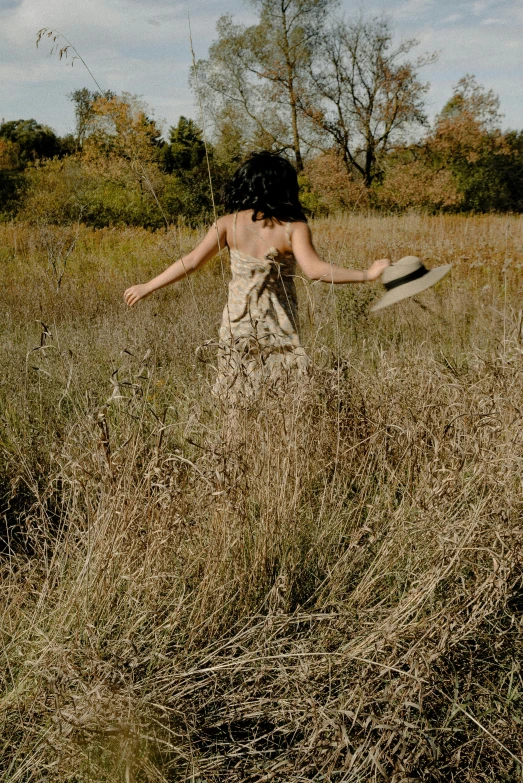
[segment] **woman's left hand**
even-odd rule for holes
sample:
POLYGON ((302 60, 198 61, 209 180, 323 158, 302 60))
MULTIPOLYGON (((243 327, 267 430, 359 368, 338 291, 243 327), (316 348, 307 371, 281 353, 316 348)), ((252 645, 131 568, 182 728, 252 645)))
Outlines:
POLYGON ((385 269, 390 265, 390 259, 381 259, 373 262, 373 264, 368 268, 367 273, 367 279, 370 281, 374 281, 378 279, 382 274, 385 269))
POLYGON ((136 304, 142 299, 149 295, 150 291, 147 284, 137 284, 127 289, 124 293, 124 298, 128 306, 132 307, 136 304))

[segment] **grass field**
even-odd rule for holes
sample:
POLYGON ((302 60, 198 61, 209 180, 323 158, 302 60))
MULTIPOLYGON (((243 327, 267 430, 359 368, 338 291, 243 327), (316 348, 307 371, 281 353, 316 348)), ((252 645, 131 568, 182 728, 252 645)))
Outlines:
POLYGON ((337 287, 298 281, 303 339, 313 363, 311 384, 284 399, 264 399, 241 414, 242 437, 231 452, 225 441, 222 410, 212 395, 214 342, 226 296, 227 258, 217 259, 190 279, 128 311, 122 300, 123 289, 152 275, 191 247, 201 232, 70 229, 0 225, 0 411, 1 613, 0 780, 82 783, 157 781, 228 782, 523 781, 522 625, 523 325, 523 219, 514 217, 332 217, 313 225, 318 247, 326 260, 362 268, 375 258, 419 254, 429 266, 454 262, 453 272, 436 289, 370 317, 367 311, 380 285, 337 287))

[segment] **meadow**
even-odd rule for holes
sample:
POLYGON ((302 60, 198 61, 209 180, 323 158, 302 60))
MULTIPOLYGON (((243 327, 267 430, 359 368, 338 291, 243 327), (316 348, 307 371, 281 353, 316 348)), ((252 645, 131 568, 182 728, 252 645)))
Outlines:
POLYGON ((16 223, 0 225, 0 525, 2 530, 0 560, 0 780, 6 783, 227 782, 323 783, 523 781, 522 625, 523 325, 523 219, 515 216, 378 216, 370 214, 333 217, 313 223, 318 249, 326 260, 362 268, 375 258, 417 254, 430 266, 453 262, 453 271, 434 289, 371 317, 368 307, 382 293, 379 285, 340 287, 298 280, 303 341, 312 360, 311 381, 284 397, 264 398, 241 411, 241 437, 231 450, 225 434, 226 413, 212 394, 217 331, 226 297, 228 257, 215 259, 193 277, 130 310, 123 305, 123 289, 152 275, 193 246, 203 230, 90 229, 16 223))

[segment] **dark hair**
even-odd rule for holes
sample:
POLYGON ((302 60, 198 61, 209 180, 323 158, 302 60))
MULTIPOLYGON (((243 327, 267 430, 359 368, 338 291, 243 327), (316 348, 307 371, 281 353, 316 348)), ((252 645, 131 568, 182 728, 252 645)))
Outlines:
POLYGON ((283 222, 307 221, 299 200, 299 185, 296 171, 290 162, 279 154, 264 151, 256 153, 251 153, 235 173, 224 189, 224 198, 226 207, 229 212, 252 209, 253 213, 252 220, 274 218, 283 222))

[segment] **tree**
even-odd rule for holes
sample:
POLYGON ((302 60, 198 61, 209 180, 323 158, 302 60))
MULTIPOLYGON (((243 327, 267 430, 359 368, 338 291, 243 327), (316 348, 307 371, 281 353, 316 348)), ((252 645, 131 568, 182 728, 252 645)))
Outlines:
POLYGON ((247 145, 247 140, 242 120, 241 113, 237 107, 228 106, 221 113, 216 124, 217 128, 213 146, 213 156, 216 163, 221 166, 224 172, 230 177, 238 167, 244 158, 248 150, 247 145))
POLYGON ((17 144, 0 137, 0 217, 8 216, 10 217, 17 211, 24 189, 25 182, 19 160, 19 150, 17 144))
POLYGON ((499 112, 499 98, 492 90, 486 91, 476 80, 474 76, 468 74, 458 82, 452 95, 436 119, 432 142, 432 150, 448 163, 461 161, 474 164, 481 156, 487 138, 500 137, 501 116, 499 112))
POLYGON ((12 217, 20 207, 27 189, 27 170, 40 162, 68 155, 69 145, 67 138, 61 139, 48 126, 37 123, 34 119, 20 120, 4 122, 0 125, 0 215, 12 217))
POLYGON ((176 126, 171 126, 169 134, 169 144, 165 144, 161 149, 160 157, 162 168, 168 173, 175 171, 185 171, 200 167, 206 158, 205 146, 202 136, 202 132, 193 120, 181 116, 176 126))
POLYGON ((81 149, 92 123, 94 115, 94 105, 97 99, 103 97, 109 98, 113 96, 111 92, 102 93, 98 91, 92 91, 86 88, 81 88, 67 95, 74 104, 74 108, 76 123, 76 128, 75 137, 77 149, 81 149))
MULTIPOLYGON (((329 11, 336 5, 336 0, 252 0, 259 13, 259 24, 247 27, 234 23, 231 16, 222 16, 217 25, 218 38, 209 50, 209 59, 198 64, 198 71, 202 76, 207 102, 213 104, 213 114, 218 117, 228 116, 227 108, 239 109, 249 130, 251 143, 256 146, 292 150, 299 172, 303 169, 303 143, 300 112, 300 97, 309 64, 315 55, 329 11)), ((197 72, 193 77, 193 86, 197 87, 197 72)))
POLYGON ((300 179, 300 198, 306 209, 313 214, 332 213, 369 207, 369 191, 364 186, 361 178, 348 173, 340 156, 332 151, 313 156, 305 164, 304 174, 300 179))
POLYGON ((499 110, 499 97, 491 90, 486 90, 472 75, 466 75, 457 84, 451 97, 437 118, 433 132, 426 143, 435 168, 452 172, 462 196, 463 209, 479 211, 521 209, 523 198, 523 188, 521 184, 522 152, 521 140, 516 133, 503 134, 501 130, 501 116, 499 110))
POLYGON ((23 119, 5 122, 0 125, 0 138, 16 147, 17 155, 20 169, 28 164, 41 159, 52 158, 60 155, 61 151, 60 139, 49 126, 38 124, 34 119, 24 120, 23 119))
POLYGON ((510 155, 505 155, 501 161, 498 157, 498 171, 503 177, 506 195, 506 208, 514 211, 523 212, 523 131, 510 131, 504 135, 505 148, 509 151, 510 155))
MULTIPOLYGON (((213 213, 206 152, 202 131, 192 119, 181 116, 176 126, 171 127, 169 133, 169 142, 159 150, 158 159, 161 169, 168 175, 165 179, 162 203, 171 220, 181 217, 188 223, 195 224, 210 217, 213 213)), ((221 173, 215 164, 212 147, 208 149, 212 170, 212 180, 218 191, 221 183, 221 173)))
POLYGON ((167 219, 161 205, 161 196, 164 183, 157 161, 159 147, 164 144, 158 127, 148 114, 147 107, 134 96, 125 93, 119 96, 112 94, 101 95, 94 100, 85 133, 81 154, 81 162, 90 177, 99 178, 112 205, 117 205, 114 214, 121 211, 120 198, 124 199, 127 190, 129 202, 133 202, 133 222, 139 223, 143 216, 144 223, 151 226, 156 224, 156 218, 167 224, 167 219))
POLYGON ((324 33, 319 54, 310 64, 308 89, 304 91, 300 108, 329 140, 342 159, 349 173, 355 170, 361 175, 366 186, 370 187, 380 170, 380 163, 389 151, 402 142, 414 131, 426 125, 424 97, 428 87, 418 79, 418 70, 424 65, 434 60, 433 56, 420 57, 413 62, 407 58, 418 42, 414 40, 405 40, 395 46, 390 24, 386 18, 367 19, 361 18, 353 23, 337 23, 324 33))
POLYGON ((445 168, 435 169, 430 158, 422 147, 414 146, 409 148, 399 149, 388 155, 383 164, 384 170, 378 186, 372 189, 374 204, 387 210, 402 211, 413 209, 428 211, 432 213, 444 210, 455 210, 460 208, 463 198, 457 186, 456 180, 451 171, 445 168))
POLYGON ((85 132, 84 148, 87 153, 94 148, 99 153, 117 155, 129 161, 151 162, 155 159, 157 148, 161 143, 161 132, 154 121, 148 115, 146 106, 135 96, 125 93, 119 96, 113 94, 101 95, 94 100, 85 132))

